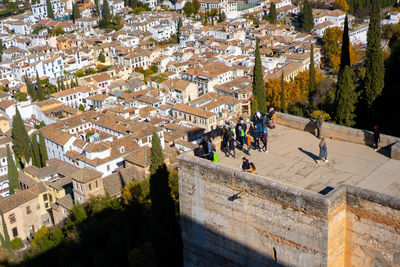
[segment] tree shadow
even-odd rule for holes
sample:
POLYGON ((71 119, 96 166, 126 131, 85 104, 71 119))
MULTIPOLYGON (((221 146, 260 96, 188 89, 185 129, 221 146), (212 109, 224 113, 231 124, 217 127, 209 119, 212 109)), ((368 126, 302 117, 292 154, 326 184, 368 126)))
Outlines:
POLYGON ((319 156, 315 155, 314 153, 304 150, 304 149, 300 147, 297 149, 313 159, 315 161, 319 159, 319 156))

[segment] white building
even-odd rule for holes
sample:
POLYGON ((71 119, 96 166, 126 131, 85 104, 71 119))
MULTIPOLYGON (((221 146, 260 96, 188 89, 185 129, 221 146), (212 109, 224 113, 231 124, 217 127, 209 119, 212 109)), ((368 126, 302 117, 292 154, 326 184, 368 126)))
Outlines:
MULTIPOLYGON (((41 0, 39 4, 32 5, 32 13, 36 19, 41 20, 47 18, 48 18, 47 4, 45 0, 41 0)), ((52 10, 53 8, 54 17, 57 18, 66 16, 65 11, 65 9, 66 5, 64 1, 56 0, 51 0, 52 10)))

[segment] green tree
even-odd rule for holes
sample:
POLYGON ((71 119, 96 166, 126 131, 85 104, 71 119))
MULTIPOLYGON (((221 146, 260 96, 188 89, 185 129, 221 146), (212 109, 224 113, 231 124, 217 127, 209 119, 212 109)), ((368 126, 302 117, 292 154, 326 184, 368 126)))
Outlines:
POLYGON ((188 17, 192 16, 193 13, 194 15, 194 10, 195 10, 192 3, 190 2, 186 2, 184 6, 183 10, 186 16, 188 17))
POLYGON ((19 189, 18 171, 13 158, 8 144, 7 146, 7 162, 8 174, 9 190, 9 194, 11 195, 15 193, 15 189, 19 189))
POLYGON ((193 0, 192 2, 194 10, 194 14, 197 14, 199 12, 200 8, 200 4, 199 0, 193 0))
POLYGON ((47 12, 47 14, 48 18, 53 19, 54 19, 54 12, 51 4, 51 0, 46 0, 47 12))
POLYGON ((281 112, 286 113, 286 104, 285 87, 284 77, 284 73, 282 70, 281 81, 281 100, 280 98, 281 106, 281 112))
POLYGON ((15 238, 11 241, 11 245, 14 250, 16 250, 22 247, 23 246, 23 242, 22 242, 21 238, 17 237, 15 238))
POLYGON ((305 31, 310 33, 314 26, 314 21, 312 9, 310 4, 308 0, 305 0, 301 11, 301 28, 305 31))
POLYGON ((180 30, 182 26, 182 21, 180 17, 177 24, 177 40, 178 44, 180 44, 181 30, 180 30))
POLYGON ((363 101, 366 106, 368 111, 371 112, 371 108, 376 97, 380 95, 384 86, 384 66, 383 55, 380 44, 381 40, 380 13, 380 7, 378 1, 372 1, 372 7, 370 15, 370 20, 369 27, 367 35, 367 45, 365 65, 365 77, 364 84, 363 101))
POLYGON ((75 3, 74 2, 73 7, 72 13, 73 19, 74 24, 76 20, 80 18, 81 18, 80 10, 78 5, 79 4, 75 3))
POLYGON ((80 104, 78 109, 81 111, 84 111, 85 109, 85 107, 81 104, 80 104))
POLYGON ((160 266, 164 266, 167 261, 170 266, 183 266, 182 248, 183 248, 179 224, 175 212, 175 205, 171 193, 171 189, 169 183, 169 173, 165 164, 159 137, 156 133, 153 133, 152 142, 150 172, 151 173, 150 180, 151 215, 152 236, 154 252, 157 265, 160 266))
POLYGON ((32 84, 32 83, 28 77, 26 75, 25 77, 25 83, 27 88, 27 92, 30 97, 31 97, 32 101, 34 101, 38 99, 37 91, 35 90, 33 85, 32 84))
POLYGON ((341 57, 340 66, 340 70, 338 71, 342 71, 343 70, 345 66, 351 66, 350 59, 350 48, 349 31, 348 22, 348 18, 346 15, 342 41, 341 57))
POLYGON ((162 151, 162 147, 160 141, 160 139, 157 133, 153 131, 152 138, 151 156, 150 169, 150 175, 154 174, 159 167, 164 163, 164 156, 162 151))
POLYGON ((277 21, 277 16, 276 7, 275 3, 272 2, 270 6, 268 17, 268 21, 271 23, 275 24, 277 21))
POLYGON ((101 63, 105 63, 106 60, 104 55, 101 51, 98 57, 98 59, 101 63))
POLYGON ((252 108, 253 107, 257 106, 257 110, 252 110, 252 114, 258 110, 260 112, 263 114, 266 113, 267 109, 266 104, 266 93, 264 80, 262 67, 260 54, 259 47, 259 39, 256 40, 255 59, 255 63, 253 71, 253 84, 252 82, 253 93, 254 99, 257 99, 257 104, 252 104, 252 108))
POLYGON ((40 79, 38 73, 36 73, 36 92, 38 100, 41 101, 45 99, 42 85, 41 84, 40 79))
POLYGON ((111 19, 111 17, 109 5, 107 0, 104 0, 103 3, 103 19, 106 23, 108 25, 110 23, 111 19))
POLYGON ((99 17, 101 16, 100 11, 99 4, 98 0, 94 0, 95 2, 96 12, 96 16, 99 17))
POLYGON ((66 221, 66 229, 72 229, 72 228, 86 220, 88 217, 86 212, 82 205, 78 204, 75 204, 72 209, 70 214, 66 221))
POLYGON ((335 120, 338 124, 346 126, 351 126, 355 123, 354 119, 356 114, 354 113, 357 100, 357 94, 354 89, 354 84, 352 78, 351 70, 349 66, 345 66, 343 70, 339 74, 338 81, 336 89, 335 104, 335 120))
POLYGON ((45 142, 43 135, 39 131, 39 139, 40 155, 41 167, 45 167, 48 159, 47 150, 45 142))
POLYGON ((37 138, 35 134, 33 134, 32 137, 31 145, 32 149, 32 164, 37 167, 40 168, 41 168, 41 161, 40 157, 39 146, 37 140, 37 138))
POLYGON ((4 236, 0 234, 0 238, 2 247, 9 250, 12 249, 12 246, 9 235, 6 223, 5 224, 4 214, 2 210, 0 210, 1 215, 2 219, 2 225, 4 236))
POLYGON ((316 75, 315 71, 314 52, 314 47, 312 43, 311 48, 310 59, 309 78, 309 102, 312 106, 313 105, 313 101, 312 98, 314 94, 316 91, 316 75))
POLYGON ((23 157, 28 161, 30 157, 30 139, 19 111, 16 105, 16 113, 13 117, 12 126, 13 150, 18 158, 22 158, 23 157))

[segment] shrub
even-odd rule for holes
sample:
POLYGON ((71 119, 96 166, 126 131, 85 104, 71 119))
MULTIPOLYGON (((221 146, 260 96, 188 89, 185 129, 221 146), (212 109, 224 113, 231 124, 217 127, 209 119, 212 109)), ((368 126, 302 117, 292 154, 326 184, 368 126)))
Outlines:
POLYGON ((22 242, 21 238, 17 237, 11 241, 12 247, 14 250, 18 249, 23 246, 23 242, 22 242))
POLYGON ((85 108, 81 103, 79 106, 79 110, 82 111, 86 110, 85 109, 85 108))
POLYGON ((310 117, 313 119, 317 119, 320 114, 323 121, 327 121, 331 120, 331 118, 329 114, 322 110, 316 110, 310 114, 310 117))

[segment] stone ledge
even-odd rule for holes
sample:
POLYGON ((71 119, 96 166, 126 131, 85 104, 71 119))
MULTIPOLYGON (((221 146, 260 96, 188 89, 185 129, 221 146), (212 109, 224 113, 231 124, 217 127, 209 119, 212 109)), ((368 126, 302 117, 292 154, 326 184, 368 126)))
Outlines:
POLYGON ((306 211, 322 217, 327 216, 329 211, 333 210, 345 201, 349 201, 349 199, 361 199, 373 202, 396 210, 400 210, 400 198, 369 190, 350 185, 340 185, 325 196, 321 194, 296 187, 266 177, 243 172, 234 169, 220 164, 216 164, 204 159, 191 155, 192 152, 187 152, 180 155, 178 158, 180 168, 186 168, 195 166, 204 167, 204 173, 219 174, 211 176, 215 179, 211 182, 225 184, 239 191, 245 191, 260 197, 264 197, 271 200, 293 208, 306 211), (222 173, 227 175, 220 175, 222 173))
POLYGON ((390 155, 392 159, 400 160, 400 141, 398 141, 392 145, 391 148, 391 155, 390 155))
MULTIPOLYGON (((373 143, 373 133, 370 131, 348 127, 338 125, 332 123, 324 122, 321 131, 321 135, 328 138, 346 141, 354 143, 367 145, 372 147, 373 143)), ((276 123, 292 128, 300 130, 309 132, 315 135, 316 128, 314 120, 283 113, 277 112, 277 119, 276 123)), ((380 136, 380 146, 385 147, 390 146, 392 150, 395 149, 394 153, 392 158, 396 159, 400 159, 400 138, 388 135, 382 134, 380 136), (393 148, 393 144, 398 144, 397 147, 393 148)))

